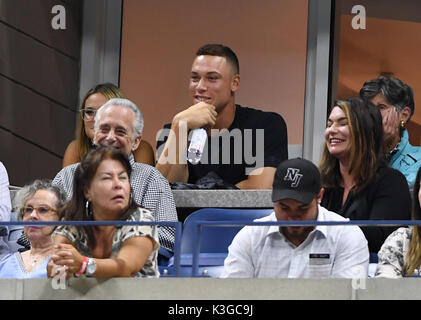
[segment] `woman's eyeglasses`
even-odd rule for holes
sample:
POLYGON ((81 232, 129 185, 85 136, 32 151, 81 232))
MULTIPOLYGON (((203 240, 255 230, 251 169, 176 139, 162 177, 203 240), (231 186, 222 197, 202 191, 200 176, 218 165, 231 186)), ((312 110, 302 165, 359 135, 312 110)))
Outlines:
POLYGON ((48 206, 40 206, 36 207, 30 206, 26 206, 21 209, 21 212, 23 216, 26 216, 31 215, 34 209, 39 215, 45 215, 50 212, 56 212, 58 211, 48 206))
POLYGON ((91 109, 81 109, 80 112, 83 120, 89 121, 93 120, 96 114, 97 110, 91 109))

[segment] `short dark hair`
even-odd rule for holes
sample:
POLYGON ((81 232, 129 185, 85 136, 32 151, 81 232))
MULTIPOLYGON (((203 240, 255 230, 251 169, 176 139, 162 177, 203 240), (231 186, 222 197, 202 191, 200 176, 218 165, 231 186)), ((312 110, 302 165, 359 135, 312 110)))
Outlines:
POLYGON ((234 70, 234 74, 238 74, 240 73, 239 62, 237 57, 233 50, 230 48, 221 44, 206 44, 199 48, 196 53, 196 56, 205 55, 207 55, 225 57, 227 61, 231 64, 234 70))
POLYGON ((365 82, 363 86, 360 91, 360 95, 363 99, 367 100, 371 98, 380 93, 392 104, 396 107, 399 113, 406 105, 411 109, 411 116, 413 115, 415 106, 414 105, 414 101, 413 92, 412 88, 397 78, 389 78, 382 76, 365 82))

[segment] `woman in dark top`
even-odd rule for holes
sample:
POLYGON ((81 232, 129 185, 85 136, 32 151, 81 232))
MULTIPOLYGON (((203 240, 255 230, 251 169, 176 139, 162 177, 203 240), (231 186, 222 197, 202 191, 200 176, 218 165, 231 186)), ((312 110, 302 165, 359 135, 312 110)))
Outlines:
MULTIPOLYGON (((344 101, 337 101, 330 114, 325 132, 326 143, 324 149, 321 163, 319 167, 323 186, 325 191, 321 205, 326 208, 352 220, 395 220, 410 219, 410 208, 411 200, 408 186, 405 177, 398 171, 389 167, 385 160, 382 145, 382 118, 379 110, 369 103, 357 98, 351 98, 344 101)), ((368 226, 361 228, 367 238, 370 252, 377 253, 387 236, 398 227, 386 227, 368 226)))

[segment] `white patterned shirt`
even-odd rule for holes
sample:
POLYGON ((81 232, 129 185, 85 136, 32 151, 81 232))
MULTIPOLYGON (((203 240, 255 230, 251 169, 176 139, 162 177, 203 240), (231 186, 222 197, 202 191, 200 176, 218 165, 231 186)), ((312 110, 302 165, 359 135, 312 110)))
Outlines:
MULTIPOLYGON (((156 221, 177 221, 177 214, 172 192, 168 182, 157 169, 149 165, 135 162, 132 153, 129 158, 132 170, 130 181, 136 203, 142 207, 150 210, 153 214, 156 221)), ((53 184, 62 188, 70 200, 73 192, 73 180, 75 171, 79 163, 67 166, 60 171, 53 180, 53 184)), ((160 245, 168 250, 173 251, 174 245, 174 228, 168 227, 164 227, 158 226, 158 232, 160 245)))
MULTIPOLYGON (((222 278, 232 277, 237 278, 352 278, 360 278, 367 277, 369 258, 369 253, 366 239, 359 226, 347 226, 343 225, 329 226, 318 225, 310 233, 304 242, 297 246, 288 241, 281 231, 279 226, 246 226, 237 234, 229 248, 229 253, 224 264, 224 270, 221 275, 222 278)), ((317 221, 348 221, 348 220, 318 205, 318 216, 317 221)), ((278 221, 273 211, 269 216, 254 221, 278 221)))
MULTIPOLYGON (((400 278, 404 276, 404 271, 403 269, 410 246, 410 242, 412 235, 412 227, 401 227, 388 236, 378 253, 378 262, 375 277, 396 278, 400 278)), ((419 274, 419 268, 414 271, 415 276, 419 274)))
MULTIPOLYGON (((158 277, 159 273, 157 263, 157 254, 159 246, 156 226, 140 225, 124 225, 116 228, 113 238, 111 253, 109 258, 116 258, 125 241, 133 237, 147 237, 153 240, 154 245, 153 250, 145 262, 141 270, 137 272, 136 277, 158 277)), ((88 245, 88 240, 86 234, 82 229, 75 226, 59 226, 54 230, 54 235, 58 234, 67 238, 83 256, 93 257, 92 250, 88 245)), ((139 208, 125 221, 145 222, 154 221, 154 218, 149 210, 139 208)))

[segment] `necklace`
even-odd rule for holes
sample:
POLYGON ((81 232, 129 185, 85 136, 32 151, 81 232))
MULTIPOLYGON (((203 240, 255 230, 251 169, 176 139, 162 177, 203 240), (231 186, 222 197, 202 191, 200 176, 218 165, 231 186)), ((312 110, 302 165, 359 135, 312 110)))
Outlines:
POLYGON ((43 260, 46 256, 41 254, 37 255, 32 255, 30 251, 29 253, 30 261, 32 267, 36 266, 39 262, 43 260))

